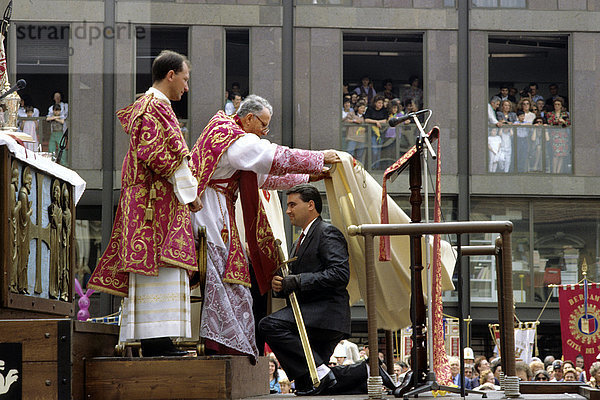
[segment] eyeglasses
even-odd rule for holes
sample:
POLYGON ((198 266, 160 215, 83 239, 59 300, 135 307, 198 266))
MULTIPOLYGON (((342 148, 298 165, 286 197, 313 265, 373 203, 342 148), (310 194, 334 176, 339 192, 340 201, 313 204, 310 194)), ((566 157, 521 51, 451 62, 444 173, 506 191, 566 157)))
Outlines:
POLYGON ((534 379, 537 381, 546 381, 550 380, 546 377, 542 375, 543 376, 538 376, 534 379))
POLYGON ((266 135, 267 134, 270 132, 270 129, 267 124, 264 123, 260 117, 257 116, 259 115, 254 115, 261 123, 263 127, 261 131, 263 133, 266 135))

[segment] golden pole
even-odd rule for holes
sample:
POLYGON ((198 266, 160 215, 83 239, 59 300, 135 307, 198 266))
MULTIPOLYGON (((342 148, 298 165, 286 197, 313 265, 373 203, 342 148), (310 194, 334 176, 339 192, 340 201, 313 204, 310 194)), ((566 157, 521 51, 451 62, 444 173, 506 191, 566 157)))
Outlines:
MULTIPOLYGON (((317 373, 316 364, 312 352, 306 329, 295 292, 293 292, 288 295, 290 301, 291 307, 293 311, 307 363, 312 382, 314 387, 318 387, 320 383, 317 373)), ((289 268, 288 264, 292 262, 296 259, 295 257, 286 261, 285 261, 285 256, 281 247, 281 241, 276 238, 275 243, 282 261, 281 270, 283 277, 289 275, 289 268)))

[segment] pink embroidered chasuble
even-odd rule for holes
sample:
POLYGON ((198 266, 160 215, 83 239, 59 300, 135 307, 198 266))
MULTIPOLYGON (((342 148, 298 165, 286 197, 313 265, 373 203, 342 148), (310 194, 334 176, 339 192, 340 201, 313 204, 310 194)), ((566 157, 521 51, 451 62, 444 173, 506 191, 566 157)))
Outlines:
POLYGON ((121 193, 109 245, 100 260, 89 281, 88 286, 97 290, 121 296, 128 296, 129 272, 157 277, 159 267, 176 267, 188 270, 197 270, 196 253, 188 207, 177 200, 172 185, 168 180, 182 162, 187 162, 189 152, 175 115, 170 105, 157 99, 151 94, 146 94, 127 107, 118 111, 117 115, 126 133, 130 135, 130 146, 123 162, 121 180, 121 193))
POLYGON ((207 227, 208 247, 207 272, 200 332, 200 336, 207 339, 207 346, 222 353, 232 354, 241 353, 257 356, 250 290, 249 264, 235 222, 235 201, 239 190, 244 214, 245 235, 253 268, 259 280, 259 287, 266 291, 270 285, 272 269, 278 265, 272 258, 274 237, 258 196, 258 188, 285 189, 307 181, 309 173, 319 173, 323 167, 323 154, 319 152, 291 149, 276 145, 244 131, 237 116, 230 117, 219 111, 209 122, 192 149, 192 171, 199 183, 198 193, 202 200, 204 208, 192 216, 194 229, 201 225, 207 227), (268 260, 263 264, 262 256, 268 260))

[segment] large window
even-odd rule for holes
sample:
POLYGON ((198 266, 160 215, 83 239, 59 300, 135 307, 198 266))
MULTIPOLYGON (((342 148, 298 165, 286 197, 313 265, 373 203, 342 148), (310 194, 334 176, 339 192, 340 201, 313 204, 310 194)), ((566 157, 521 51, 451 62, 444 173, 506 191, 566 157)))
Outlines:
POLYGON ((401 116, 405 113, 421 109, 426 101, 423 97, 422 85, 423 69, 423 43, 422 34, 367 34, 351 32, 343 35, 343 60, 344 98, 350 101, 342 111, 340 140, 342 148, 351 154, 369 170, 384 170, 401 156, 415 141, 415 125, 411 123, 391 128, 387 122, 391 116, 401 116))
POLYGON ((241 100, 249 94, 250 78, 250 64, 249 59, 250 55, 249 36, 249 31, 246 29, 226 29, 226 69, 225 90, 224 108, 227 114, 232 114, 236 112, 241 100))
MULTIPOLYGON (((471 220, 511 220, 514 226, 512 237, 513 287, 514 302, 519 303, 536 302, 557 301, 557 292, 552 285, 577 283, 582 277, 582 267, 585 262, 588 268, 588 277, 595 282, 600 276, 598 269, 598 260, 600 245, 600 202, 593 200, 530 200, 483 198, 473 198, 471 202, 471 220)), ((476 301, 497 301, 496 278, 496 267, 494 258, 489 256, 480 256, 470 258, 471 266, 470 282, 471 286, 471 300, 476 301)), ((471 244, 493 244, 496 235, 471 235, 471 244)))
MULTIPOLYGON (((152 84, 151 66, 153 61, 162 50, 169 49, 188 56, 188 28, 176 27, 165 27, 147 26, 143 28, 144 34, 136 36, 136 83, 135 92, 142 95, 152 84)), ((180 101, 171 103, 178 118, 184 122, 188 117, 188 97, 185 93, 180 101)))
POLYGON ((531 34, 523 34, 516 36, 503 36, 489 35, 489 86, 487 158, 487 172, 492 173, 514 173, 519 174, 534 173, 569 174, 573 172, 572 159, 572 124, 573 116, 569 104, 567 36, 535 36, 531 34))
MULTIPOLYGON (((60 124, 46 121, 46 116, 54 112, 48 109, 54 105, 55 93, 60 93, 60 102, 68 104, 69 81, 68 77, 70 49, 69 45, 70 31, 69 25, 59 24, 41 24, 30 23, 16 25, 17 71, 17 79, 24 79, 28 86, 18 92, 23 101, 23 108, 20 113, 19 124, 20 128, 33 136, 37 141, 35 146, 40 150, 53 152, 56 156, 60 151, 61 140, 69 125, 68 106, 61 106, 60 114, 64 119, 64 123, 60 124), (25 110, 28 106, 32 107, 31 115, 27 115, 25 110)), ((61 157, 61 164, 68 165, 69 153, 65 148, 61 157)))

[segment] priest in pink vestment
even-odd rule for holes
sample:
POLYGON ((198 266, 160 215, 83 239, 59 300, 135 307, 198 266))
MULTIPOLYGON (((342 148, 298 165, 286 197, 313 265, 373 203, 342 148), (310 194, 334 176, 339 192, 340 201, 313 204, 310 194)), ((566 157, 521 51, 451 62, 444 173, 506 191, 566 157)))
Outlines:
POLYGON ((154 61, 152 67, 153 86, 132 104, 116 113, 129 139, 129 148, 122 165, 121 193, 109 244, 88 282, 88 287, 107 293, 126 297, 122 308, 120 341, 142 340, 143 356, 180 355, 173 347, 170 337, 191 337, 190 292, 187 271, 194 271, 198 269, 189 211, 199 211, 201 204, 197 192, 197 183, 188 165, 190 154, 170 101, 177 101, 188 91, 189 63, 185 57, 177 53, 165 49, 154 61))
POLYGON ((200 337, 204 338, 207 351, 222 354, 244 354, 257 357, 258 351, 255 341, 255 328, 250 290, 249 256, 262 293, 269 291, 272 274, 279 263, 273 244, 273 235, 258 197, 258 189, 288 189, 298 184, 307 182, 311 175, 322 177, 325 170, 324 163, 340 162, 335 151, 313 151, 294 149, 274 144, 261 137, 269 133, 269 125, 273 110, 267 100, 255 95, 249 95, 241 104, 236 114, 231 117, 220 111, 210 120, 192 149, 192 169, 198 181, 198 194, 202 199, 203 209, 192 214, 192 224, 196 235, 199 226, 206 226, 208 247, 206 281, 200 328, 200 337), (235 202, 240 192, 249 255, 241 242, 235 222, 235 202))

